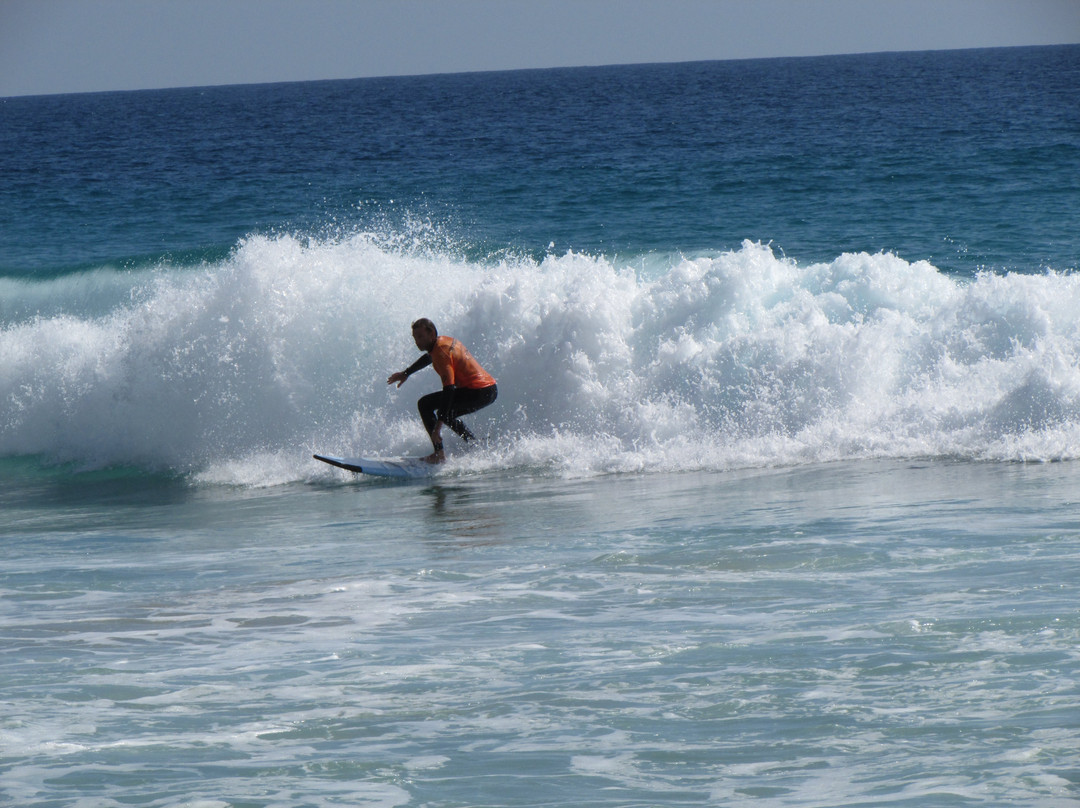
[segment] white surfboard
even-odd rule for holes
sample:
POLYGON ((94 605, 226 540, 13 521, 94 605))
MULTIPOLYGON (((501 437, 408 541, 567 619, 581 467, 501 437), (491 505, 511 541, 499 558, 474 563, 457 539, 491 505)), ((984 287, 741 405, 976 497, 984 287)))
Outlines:
POLYGON ((350 471, 378 476, 401 478, 414 478, 432 476, 440 470, 440 465, 426 462, 420 458, 365 458, 361 457, 347 458, 314 454, 314 458, 325 463, 350 471))

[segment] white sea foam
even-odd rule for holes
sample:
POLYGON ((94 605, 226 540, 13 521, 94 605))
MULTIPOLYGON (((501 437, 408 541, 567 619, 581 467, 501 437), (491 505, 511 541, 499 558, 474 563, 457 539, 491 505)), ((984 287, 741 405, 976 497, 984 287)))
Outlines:
POLYGON ((399 391, 384 382, 416 357, 408 325, 417 316, 431 316, 444 332, 460 337, 500 382, 500 401, 471 420, 488 447, 459 462, 474 467, 525 465, 607 471, 750 467, 869 457, 945 456, 976 459, 1043 460, 1080 457, 1080 280, 1070 274, 984 275, 967 282, 948 277, 926 262, 910 263, 889 254, 846 254, 829 263, 803 265, 757 243, 711 255, 642 258, 636 267, 576 253, 481 263, 361 235, 311 242, 288 236, 246 238, 225 262, 193 269, 167 266, 127 277, 130 293, 118 294, 118 274, 103 270, 66 281, 49 280, 49 289, 20 284, 7 308, 18 312, 0 334, 0 455, 33 454, 86 466, 129 464, 195 473, 211 483, 272 484, 337 472, 315 468, 309 452, 397 454, 422 451, 426 440, 415 414, 414 399, 439 385, 431 371, 414 377, 399 391), (93 277, 107 290, 85 303, 93 277), (24 316, 31 301, 43 314, 24 316), (102 313, 103 298, 120 302, 102 313))

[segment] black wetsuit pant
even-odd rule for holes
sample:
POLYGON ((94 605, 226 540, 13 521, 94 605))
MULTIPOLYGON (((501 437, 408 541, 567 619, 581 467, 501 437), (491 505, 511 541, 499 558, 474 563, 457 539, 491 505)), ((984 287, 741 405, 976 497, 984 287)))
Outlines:
POLYGON ((493 403, 497 397, 497 385, 478 389, 458 388, 454 391, 451 417, 447 420, 439 409, 445 395, 441 390, 422 397, 418 401, 418 408, 425 428, 429 435, 439 420, 443 420, 451 430, 467 442, 476 438, 461 420, 459 416, 475 412, 493 403))

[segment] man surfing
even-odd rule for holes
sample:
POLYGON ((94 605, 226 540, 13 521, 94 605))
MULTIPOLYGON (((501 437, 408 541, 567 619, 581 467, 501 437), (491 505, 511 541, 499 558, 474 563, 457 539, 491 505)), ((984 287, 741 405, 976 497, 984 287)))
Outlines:
POLYGON ((460 341, 448 336, 439 336, 435 325, 430 319, 422 318, 411 324, 414 343, 424 354, 404 371, 393 373, 388 379, 387 384, 397 383, 399 388, 410 375, 432 364, 443 383, 442 390, 421 397, 417 402, 420 416, 433 445, 434 452, 423 459, 430 463, 441 463, 446 461, 440 432, 444 423, 467 443, 475 437, 459 417, 479 410, 495 401, 497 396, 496 381, 479 364, 460 341))

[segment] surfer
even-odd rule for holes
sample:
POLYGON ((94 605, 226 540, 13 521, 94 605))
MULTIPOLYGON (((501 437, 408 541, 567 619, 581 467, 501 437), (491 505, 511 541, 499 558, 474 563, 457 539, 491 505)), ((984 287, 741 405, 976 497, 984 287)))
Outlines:
POLYGON ((460 341, 448 336, 439 336, 435 325, 430 319, 422 318, 411 324, 414 343, 424 354, 404 371, 393 373, 388 379, 388 384, 396 383, 399 388, 410 375, 432 364, 444 384, 442 390, 422 397, 418 400, 419 414, 433 444, 434 452, 423 459, 430 463, 442 463, 445 459, 441 434, 442 424, 446 425, 466 442, 473 440, 475 436, 461 420, 459 416, 475 412, 495 401, 497 396, 496 381, 479 364, 460 341))

